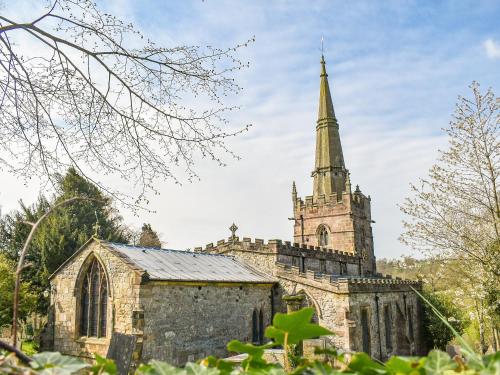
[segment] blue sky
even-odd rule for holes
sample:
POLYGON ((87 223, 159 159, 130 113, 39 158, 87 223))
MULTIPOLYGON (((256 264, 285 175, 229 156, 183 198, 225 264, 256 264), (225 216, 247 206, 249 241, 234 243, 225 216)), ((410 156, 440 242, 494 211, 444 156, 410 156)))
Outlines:
MULTIPOLYGON (((228 159, 229 167, 221 168, 202 160, 197 168, 202 181, 180 187, 168 182, 157 182, 161 195, 150 200, 157 213, 141 213, 138 218, 123 209, 125 219, 137 226, 144 221, 150 222, 162 235, 167 247, 184 249, 201 245, 229 236, 228 228, 234 220, 240 228, 239 234, 247 237, 291 239, 292 225, 287 219, 291 214, 291 184, 295 179, 300 196, 312 194, 311 172, 314 158, 314 131, 317 109, 321 36, 325 41, 325 54, 335 109, 339 122, 346 163, 351 172, 353 184, 359 184, 364 194, 371 194, 376 256, 395 257, 412 252, 398 242, 402 217, 397 207, 409 192, 409 183, 423 177, 437 156, 437 148, 446 146, 446 139, 441 129, 449 123, 458 95, 469 95, 468 85, 474 80, 500 94, 500 1, 252 1, 150 1, 115 0, 102 2, 101 6, 125 20, 134 22, 142 32, 161 45, 197 44, 224 47, 235 45, 255 36, 256 41, 241 51, 240 57, 250 62, 251 67, 237 74, 238 83, 245 88, 239 96, 229 99, 229 103, 241 105, 241 110, 230 119, 234 128, 251 122, 252 130, 229 144, 243 158, 239 162, 228 159)), ((0 179, 6 180, 8 187, 0 192, 0 203, 4 212, 16 207, 17 199, 32 200, 38 191, 36 181, 27 186, 0 170, 0 179)), ((3 4, 11 11, 19 4, 3 4)))

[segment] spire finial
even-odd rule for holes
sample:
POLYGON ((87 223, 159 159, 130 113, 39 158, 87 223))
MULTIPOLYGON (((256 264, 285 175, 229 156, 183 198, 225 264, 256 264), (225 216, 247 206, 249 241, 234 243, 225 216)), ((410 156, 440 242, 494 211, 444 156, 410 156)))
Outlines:
POLYGON ((326 64, 324 58, 324 39, 322 36, 321 41, 321 72, 320 77, 328 77, 327 73, 326 72, 326 64))

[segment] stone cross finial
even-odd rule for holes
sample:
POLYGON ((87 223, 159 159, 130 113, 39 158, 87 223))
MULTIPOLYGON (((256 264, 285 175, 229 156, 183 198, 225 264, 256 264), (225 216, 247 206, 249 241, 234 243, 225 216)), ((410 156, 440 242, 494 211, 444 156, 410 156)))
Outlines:
POLYGON ((234 222, 233 222, 231 226, 230 225, 229 229, 231 232, 231 240, 235 241, 234 240, 236 239, 236 235, 235 234, 238 229, 238 228, 234 222))
POLYGON ((98 238, 99 236, 99 232, 100 228, 99 221, 97 214, 97 211, 95 211, 96 222, 95 223, 93 227, 94 231, 94 237, 98 238))

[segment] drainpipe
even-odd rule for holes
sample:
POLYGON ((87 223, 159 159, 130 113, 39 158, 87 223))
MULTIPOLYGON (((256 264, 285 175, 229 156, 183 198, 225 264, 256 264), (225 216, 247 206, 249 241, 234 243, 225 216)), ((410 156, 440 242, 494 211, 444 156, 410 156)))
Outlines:
POLYGON ((375 297, 376 309, 377 326, 378 332, 379 350, 380 359, 382 359, 382 344, 380 326, 379 305, 379 297, 376 293, 375 297))

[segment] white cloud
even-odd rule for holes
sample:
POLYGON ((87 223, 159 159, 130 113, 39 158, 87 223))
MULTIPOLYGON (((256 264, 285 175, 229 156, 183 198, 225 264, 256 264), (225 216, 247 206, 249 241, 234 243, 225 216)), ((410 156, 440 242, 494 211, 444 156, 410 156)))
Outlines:
MULTIPOLYGON (((478 35, 472 32, 457 38, 453 31, 437 32, 426 22, 407 27, 403 19, 415 17, 415 12, 402 7, 395 10, 396 17, 388 17, 385 8, 362 2, 344 7, 340 1, 332 8, 329 2, 277 2, 241 1, 236 8, 231 2, 160 2, 164 8, 149 6, 130 0, 115 0, 106 3, 111 13, 119 12, 124 19, 137 22, 142 30, 162 45, 191 44, 229 46, 256 34, 257 42, 240 52, 242 59, 251 61, 250 68, 238 74, 238 81, 246 90, 229 104, 239 104, 243 107, 232 119, 232 126, 249 123, 254 125, 250 132, 231 141, 230 147, 243 159, 237 162, 229 159, 225 169, 202 159, 197 168, 202 180, 197 183, 180 186, 159 181, 160 196, 152 196, 150 206, 157 214, 141 213, 136 217, 130 212, 121 210, 127 222, 140 226, 142 222, 150 222, 163 236, 167 247, 181 249, 197 246, 229 236, 229 227, 233 221, 240 227, 237 235, 268 239, 272 238, 291 239, 293 225, 286 219, 292 214, 291 183, 295 179, 300 196, 312 194, 311 173, 314 163, 314 132, 319 80, 319 40, 325 34, 327 65, 336 113, 339 119, 346 162, 352 174, 352 182, 372 197, 376 256, 395 257, 409 251, 398 242, 402 216, 396 206, 409 193, 408 184, 425 174, 435 159, 437 148, 446 146, 441 128, 447 125, 457 94, 467 95, 467 85, 473 80, 500 89, 499 77, 482 58, 476 64, 478 35)), ((28 188, 4 171, 0 171, 0 202, 4 212, 16 207, 19 197, 30 203, 36 197, 38 186, 33 180, 28 188)), ((499 45, 490 39, 484 43, 486 50, 498 55, 499 45)), ((129 193, 127 183, 114 181, 113 187, 129 193)))
POLYGON ((488 57, 493 59, 498 58, 500 58, 500 43, 497 42, 490 38, 483 43, 483 45, 486 51, 488 57))

